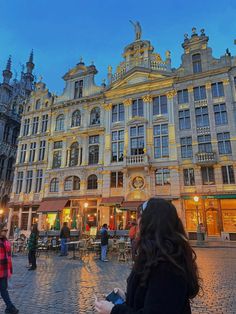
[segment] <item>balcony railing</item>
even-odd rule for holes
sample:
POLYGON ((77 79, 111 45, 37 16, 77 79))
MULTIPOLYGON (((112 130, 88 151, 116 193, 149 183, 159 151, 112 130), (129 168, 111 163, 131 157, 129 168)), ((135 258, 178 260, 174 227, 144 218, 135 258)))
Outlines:
POLYGON ((200 164, 213 164, 217 162, 216 155, 216 153, 214 152, 204 152, 200 153, 197 153, 196 156, 196 162, 200 164))
POLYGON ((131 155, 126 157, 126 164, 129 165, 130 165, 147 164, 148 162, 148 156, 146 154, 143 154, 139 155, 131 155))
POLYGON ((204 126, 206 127, 197 127, 197 134, 209 134, 210 132, 210 127, 208 126, 204 126))

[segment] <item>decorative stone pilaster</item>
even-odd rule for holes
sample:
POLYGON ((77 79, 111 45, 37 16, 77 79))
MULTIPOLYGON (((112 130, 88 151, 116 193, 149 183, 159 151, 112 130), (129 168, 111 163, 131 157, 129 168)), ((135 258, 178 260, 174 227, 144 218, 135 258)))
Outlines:
POLYGON ((32 219, 32 207, 29 208, 28 220, 27 227, 27 231, 31 231, 32 219))
POLYGON ((126 106, 127 107, 132 105, 132 98, 128 98, 123 101, 124 106, 126 106))
POLYGON ((19 224, 18 226, 21 230, 22 220, 22 207, 20 207, 19 210, 19 224))
POLYGON ((170 99, 174 97, 177 93, 175 89, 168 91, 167 94, 167 98, 170 99))

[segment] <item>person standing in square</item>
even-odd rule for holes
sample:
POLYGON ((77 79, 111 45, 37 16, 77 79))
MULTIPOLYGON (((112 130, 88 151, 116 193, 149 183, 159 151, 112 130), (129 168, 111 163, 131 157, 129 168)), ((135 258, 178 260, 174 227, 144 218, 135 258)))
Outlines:
POLYGON ((103 224, 101 231, 101 260, 104 262, 108 262, 107 256, 108 240, 109 236, 108 235, 108 226, 107 224, 103 224))

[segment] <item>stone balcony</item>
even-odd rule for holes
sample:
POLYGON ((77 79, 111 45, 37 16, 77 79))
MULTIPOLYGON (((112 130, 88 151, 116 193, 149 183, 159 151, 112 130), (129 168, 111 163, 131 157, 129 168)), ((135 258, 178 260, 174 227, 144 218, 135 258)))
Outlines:
POLYGON ((217 161, 216 153, 214 152, 204 152, 200 153, 197 153, 196 156, 196 163, 200 165, 208 165, 215 164, 217 161))
POLYGON ((141 155, 132 155, 126 156, 125 161, 126 165, 129 166, 144 165, 148 165, 149 161, 148 163, 148 155, 144 154, 139 154, 141 155))
POLYGON ((197 127, 197 134, 199 135, 210 134, 210 127, 208 126, 204 127, 197 127))

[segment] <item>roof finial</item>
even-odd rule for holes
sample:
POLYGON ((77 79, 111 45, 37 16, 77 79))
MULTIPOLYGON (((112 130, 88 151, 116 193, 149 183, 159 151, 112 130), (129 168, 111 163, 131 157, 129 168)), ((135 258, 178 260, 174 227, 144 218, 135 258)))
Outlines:
POLYGON ((195 36, 197 36, 196 29, 194 26, 192 29, 192 37, 195 36))
POLYGON ((29 62, 33 63, 33 49, 32 49, 30 54, 29 61, 29 62))
POLYGON ((129 20, 132 25, 134 26, 135 34, 135 41, 137 41, 141 39, 142 29, 140 23, 137 21, 135 24, 133 21, 129 20))
POLYGON ((10 55, 7 62, 6 69, 6 70, 11 71, 11 55, 10 55))

